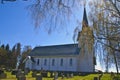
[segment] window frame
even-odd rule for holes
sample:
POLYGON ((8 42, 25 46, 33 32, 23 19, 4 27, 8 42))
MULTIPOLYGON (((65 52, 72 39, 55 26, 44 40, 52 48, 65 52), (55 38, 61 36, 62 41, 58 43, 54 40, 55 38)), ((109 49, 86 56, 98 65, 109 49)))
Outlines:
POLYGON ((52 59, 52 66, 55 66, 55 59, 52 59))

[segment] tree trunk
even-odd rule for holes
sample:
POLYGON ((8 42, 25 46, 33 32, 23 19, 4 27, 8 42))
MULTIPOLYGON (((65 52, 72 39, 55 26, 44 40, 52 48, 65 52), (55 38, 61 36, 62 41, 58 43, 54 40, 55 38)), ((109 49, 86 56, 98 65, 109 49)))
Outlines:
POLYGON ((119 74, 118 66, 117 61, 116 54, 115 56, 115 51, 113 51, 113 55, 115 63, 117 74, 119 74))

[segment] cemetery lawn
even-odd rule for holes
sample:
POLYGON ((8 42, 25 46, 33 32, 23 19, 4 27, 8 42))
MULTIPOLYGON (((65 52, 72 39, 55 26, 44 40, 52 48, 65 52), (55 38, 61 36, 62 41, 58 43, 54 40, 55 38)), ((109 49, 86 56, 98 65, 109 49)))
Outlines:
MULTIPOLYGON (((90 75, 82 76, 75 76, 72 78, 66 78, 62 79, 60 76, 58 79, 59 80, 93 80, 95 78, 93 77, 98 77, 100 75, 98 74, 88 74, 90 75)), ((0 79, 1 80, 17 80, 15 75, 11 75, 11 72, 4 72, 7 74, 7 78, 5 79, 0 79)), ((102 78, 100 79, 103 80, 112 80, 110 78, 110 74, 103 74, 102 78)), ((36 80, 36 79, 32 77, 31 72, 27 75, 26 76, 26 80, 36 80)), ((53 80, 53 78, 43 78, 43 80, 53 80)))

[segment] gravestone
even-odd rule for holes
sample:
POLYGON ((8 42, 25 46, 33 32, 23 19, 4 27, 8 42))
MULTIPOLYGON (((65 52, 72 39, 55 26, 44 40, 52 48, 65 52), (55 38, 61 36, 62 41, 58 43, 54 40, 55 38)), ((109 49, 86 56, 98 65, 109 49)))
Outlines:
POLYGON ((11 72, 13 70, 9 68, 6 69, 7 72, 11 72))
POLYGON ((73 73, 71 73, 70 76, 70 78, 73 78, 73 73))
POLYGON ((16 75, 17 80, 26 80, 26 78, 24 72, 20 71, 18 71, 18 73, 16 75))
POLYGON ((4 73, 4 71, 2 70, 0 70, 0 74, 4 73))
POLYGON ((70 78, 70 76, 68 72, 66 76, 68 78, 70 78))
POLYGON ((0 75, 0 79, 3 79, 7 77, 8 76, 4 73, 3 73, 1 74, 0 75))
POLYGON ((32 77, 36 77, 37 72, 35 71, 33 72, 32 73, 32 77))
POLYGON ((94 80, 99 80, 99 78, 98 77, 94 77, 94 80))
POLYGON ((17 78, 17 80, 26 80, 26 77, 24 76, 19 75, 17 78))
POLYGON ((11 74, 14 75, 16 75, 18 72, 18 70, 12 70, 11 74))
POLYGON ((27 75, 30 71, 30 69, 29 68, 25 68, 24 71, 25 75, 27 75))
POLYGON ((50 77, 53 78, 54 77, 54 73, 52 72, 50 72, 50 77))
POLYGON ((42 77, 47 77, 47 72, 41 72, 42 77))
POLYGON ((42 76, 39 72, 37 75, 36 73, 36 80, 42 80, 42 76))
POLYGON ((5 74, 3 70, 0 70, 0 79, 3 79, 7 77, 6 72, 5 74))
POLYGON ((58 80, 58 73, 56 71, 54 74, 54 80, 58 80))
POLYGON ((62 72, 61 75, 61 76, 63 80, 65 76, 62 72))
POLYGON ((115 75, 112 71, 111 73, 111 79, 113 80, 115 76, 115 75))

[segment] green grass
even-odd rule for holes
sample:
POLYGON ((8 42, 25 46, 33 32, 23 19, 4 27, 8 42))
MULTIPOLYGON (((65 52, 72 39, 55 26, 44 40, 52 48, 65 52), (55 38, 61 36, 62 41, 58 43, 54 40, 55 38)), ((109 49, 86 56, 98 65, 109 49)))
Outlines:
MULTIPOLYGON (((89 74, 91 75, 83 76, 75 76, 72 78, 66 78, 62 79, 60 76, 58 79, 59 80, 93 80, 95 78, 93 77, 98 77, 100 75, 98 74, 89 74)), ((7 74, 7 78, 5 79, 0 79, 1 80, 17 80, 15 75, 11 75, 11 73, 9 72, 4 72, 7 74)), ((112 80, 110 78, 110 74, 104 74, 101 79, 102 80, 112 80)), ((32 77, 31 72, 27 75, 26 76, 26 80, 36 80, 36 79, 32 77)), ((53 80, 53 78, 43 78, 43 80, 53 80)))

